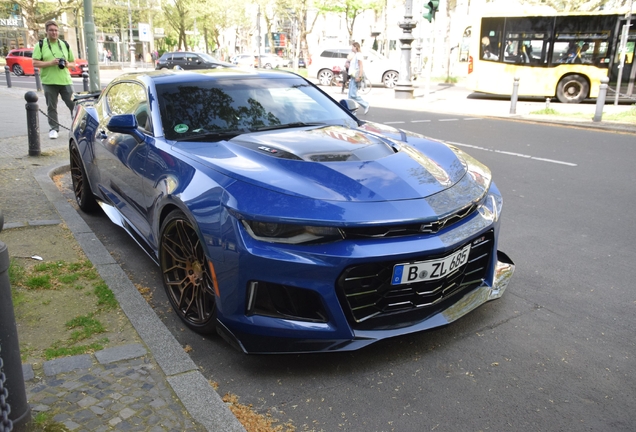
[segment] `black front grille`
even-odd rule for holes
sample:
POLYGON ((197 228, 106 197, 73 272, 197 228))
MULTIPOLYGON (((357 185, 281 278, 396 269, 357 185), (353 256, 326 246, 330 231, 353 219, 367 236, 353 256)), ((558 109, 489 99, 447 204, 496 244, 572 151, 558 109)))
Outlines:
POLYGON ((430 281, 399 285, 390 285, 394 265, 401 263, 396 261, 365 264, 347 268, 338 279, 337 289, 342 306, 353 328, 360 329, 394 328, 407 325, 411 322, 423 319, 443 309, 459 295, 468 292, 481 284, 486 276, 492 253, 494 233, 490 231, 443 255, 419 257, 412 262, 431 260, 447 256, 472 242, 471 250, 466 264, 444 278, 430 281))

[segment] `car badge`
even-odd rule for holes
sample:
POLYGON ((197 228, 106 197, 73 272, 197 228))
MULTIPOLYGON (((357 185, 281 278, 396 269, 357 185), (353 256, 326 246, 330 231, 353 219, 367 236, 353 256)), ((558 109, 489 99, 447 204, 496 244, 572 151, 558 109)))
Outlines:
POLYGON ((265 146, 259 146, 258 148, 261 150, 265 151, 269 153, 275 154, 279 152, 275 149, 270 148, 265 146))

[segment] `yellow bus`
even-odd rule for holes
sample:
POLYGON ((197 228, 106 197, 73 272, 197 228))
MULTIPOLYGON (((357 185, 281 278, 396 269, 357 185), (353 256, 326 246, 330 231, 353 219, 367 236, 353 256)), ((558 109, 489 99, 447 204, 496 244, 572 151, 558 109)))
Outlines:
MULTIPOLYGON (((620 68, 619 50, 623 28, 626 24, 625 15, 600 13, 588 13, 527 16, 503 16, 492 15, 480 17, 478 23, 473 26, 469 58, 468 87, 473 91, 499 95, 511 95, 515 76, 519 78, 518 96, 556 97, 561 103, 579 103, 585 99, 598 97, 602 77, 610 77, 607 99, 614 97, 620 68)), ((636 41, 636 19, 632 19, 628 34, 624 67, 621 77, 620 97, 633 97, 636 70, 633 66, 634 48, 636 41)))

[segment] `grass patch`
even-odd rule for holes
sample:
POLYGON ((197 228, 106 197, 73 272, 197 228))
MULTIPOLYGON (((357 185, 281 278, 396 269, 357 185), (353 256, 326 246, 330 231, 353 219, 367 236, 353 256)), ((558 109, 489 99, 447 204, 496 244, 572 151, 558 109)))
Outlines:
POLYGON ((613 121, 618 121, 628 123, 636 123, 636 105, 633 105, 630 110, 618 113, 612 114, 604 114, 603 119, 613 121))
POLYGON ((53 420, 54 413, 50 412, 39 412, 34 414, 31 421, 27 426, 26 430, 30 432, 40 431, 45 432, 67 432, 68 430, 63 424, 55 422, 53 420))
POLYGON ((31 289, 52 289, 51 279, 51 275, 45 274, 47 275, 43 275, 28 277, 24 283, 24 287, 31 289))
POLYGON ((94 292, 98 299, 97 304, 99 306, 103 306, 108 309, 114 309, 118 307, 118 303, 113 293, 105 283, 102 282, 95 285, 94 292))
POLYGON ((50 360, 62 357, 78 355, 95 352, 104 349, 104 344, 108 343, 108 339, 105 338, 88 345, 68 346, 64 346, 60 347, 61 343, 59 341, 50 348, 46 349, 44 354, 46 360, 50 360))
POLYGON ((14 308, 19 306, 27 302, 25 295, 21 292, 12 288, 11 292, 12 296, 12 301, 14 308))
POLYGON ((530 114, 543 115, 564 115, 560 113, 552 108, 543 108, 543 109, 535 111, 530 112, 530 114))
POLYGON ((60 282, 64 283, 65 284, 72 284, 77 281, 80 277, 80 275, 75 273, 71 273, 71 274, 60 275, 59 278, 60 282))
POLYGON ((71 333, 71 341, 74 343, 89 338, 95 334, 104 333, 106 330, 101 322, 93 318, 93 314, 88 314, 90 315, 76 317, 66 323, 65 324, 68 329, 79 329, 71 333))
MULTIPOLYGON (((607 121, 614 121, 623 123, 636 124, 636 105, 627 110, 622 112, 610 114, 606 113, 603 113, 602 120, 607 121)), ((530 112, 530 114, 539 115, 550 115, 563 117, 592 119, 591 114, 587 113, 587 114, 579 112, 573 113, 566 113, 560 112, 552 108, 543 108, 543 109, 530 112)))
POLYGON ((21 356, 23 361, 39 361, 68 356, 89 353, 103 349, 111 339, 118 340, 118 331, 126 324, 119 319, 119 305, 113 293, 100 277, 91 262, 87 260, 46 262, 26 260, 22 263, 19 259, 11 265, 12 296, 15 305, 20 305, 16 310, 16 320, 21 326, 21 356))
POLYGON ((15 259, 11 259, 8 271, 9 278, 10 284, 14 286, 20 284, 24 281, 26 272, 24 268, 15 261, 15 259))

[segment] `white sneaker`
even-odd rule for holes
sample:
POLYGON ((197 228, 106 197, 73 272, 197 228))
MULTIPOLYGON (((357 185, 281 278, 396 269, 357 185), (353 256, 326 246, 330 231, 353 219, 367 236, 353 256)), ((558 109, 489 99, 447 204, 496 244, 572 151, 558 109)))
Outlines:
POLYGON ((58 132, 55 130, 50 130, 49 134, 49 138, 52 139, 57 139, 58 137, 58 132))
POLYGON ((364 114, 367 114, 370 108, 370 105, 366 105, 368 106, 364 109, 364 114))

